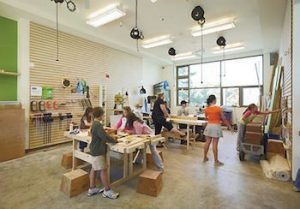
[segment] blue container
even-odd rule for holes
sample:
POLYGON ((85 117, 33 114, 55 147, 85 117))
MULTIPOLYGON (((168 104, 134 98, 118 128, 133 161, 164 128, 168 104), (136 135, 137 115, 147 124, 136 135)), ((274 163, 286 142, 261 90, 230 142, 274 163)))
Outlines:
POLYGON ((300 170, 299 168, 297 174, 296 179, 294 185, 296 188, 296 189, 300 191, 300 170))

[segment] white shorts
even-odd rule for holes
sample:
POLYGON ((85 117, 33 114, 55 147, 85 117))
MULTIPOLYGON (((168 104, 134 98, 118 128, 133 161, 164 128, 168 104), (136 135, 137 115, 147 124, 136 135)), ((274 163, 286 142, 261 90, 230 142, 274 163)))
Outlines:
POLYGON ((98 171, 106 168, 106 160, 105 156, 91 156, 91 161, 92 167, 94 171, 98 171))
POLYGON ((221 125, 217 124, 207 124, 207 125, 204 131, 204 135, 208 137, 218 138, 223 137, 223 133, 222 130, 221 125))

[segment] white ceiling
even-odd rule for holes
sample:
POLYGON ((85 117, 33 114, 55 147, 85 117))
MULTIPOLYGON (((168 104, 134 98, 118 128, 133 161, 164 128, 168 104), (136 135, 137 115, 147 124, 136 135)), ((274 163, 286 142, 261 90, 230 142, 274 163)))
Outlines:
MULTIPOLYGON (((204 41, 205 53, 204 57, 208 59, 214 56, 211 52, 212 48, 216 47, 216 40, 221 34, 227 39, 227 43, 243 42, 246 47, 243 51, 237 51, 236 54, 258 51, 262 53, 277 51, 279 46, 284 15, 286 6, 286 0, 175 0, 158 0, 155 4, 148 0, 139 0, 139 9, 138 26, 143 32, 146 39, 162 35, 170 34, 173 39, 173 43, 168 45, 147 49, 140 48, 140 53, 145 56, 149 56, 166 63, 170 62, 171 60, 167 52, 170 47, 174 47, 178 53, 199 50, 201 46, 200 41, 201 37, 192 37, 190 33, 191 28, 198 25, 190 16, 192 10, 195 6, 200 5, 204 8, 207 22, 219 19, 225 17, 236 17, 236 28, 231 30, 205 36, 204 41)), ((135 40, 131 39, 129 35, 131 29, 134 25, 135 7, 135 0, 74 0, 78 8, 76 12, 72 13, 68 11, 65 4, 61 5, 59 10, 60 16, 60 28, 65 31, 71 32, 76 35, 85 36, 88 38, 131 53, 136 52, 135 40), (127 13, 125 17, 96 29, 90 26, 85 23, 88 16, 92 13, 113 3, 121 3, 121 7, 127 13), (86 1, 89 1, 89 8, 86 7, 86 1)), ((55 3, 48 0, 0 0, 0 15, 16 18, 25 17, 35 22, 54 27, 55 15, 55 3)))

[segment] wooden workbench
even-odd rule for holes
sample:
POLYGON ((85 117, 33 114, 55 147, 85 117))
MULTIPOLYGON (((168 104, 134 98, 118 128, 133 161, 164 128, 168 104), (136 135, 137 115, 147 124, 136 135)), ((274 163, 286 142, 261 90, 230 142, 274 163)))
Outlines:
MULTIPOLYGON (((108 144, 107 156, 106 157, 108 169, 109 183, 112 185, 117 186, 134 177, 138 175, 143 172, 146 168, 147 163, 146 160, 146 151, 147 145, 152 144, 156 144, 161 141, 165 141, 165 138, 159 135, 155 136, 143 135, 138 136, 136 135, 132 135, 124 137, 118 139, 119 143, 115 144, 108 144), (123 174, 122 178, 114 182, 110 182, 110 176, 111 152, 115 152, 119 153, 123 155, 123 174), (133 153, 137 150, 141 150, 143 154, 143 159, 142 168, 134 172, 133 165, 133 153)), ((91 142, 91 136, 88 136, 88 132, 81 132, 76 135, 68 133, 70 132, 65 132, 64 135, 69 138, 73 140, 73 161, 72 170, 76 169, 77 165, 77 160, 79 159, 89 163, 91 163, 91 156, 89 153, 80 151, 78 148, 79 141, 89 143, 91 142)))
POLYGON ((167 118, 167 122, 168 121, 172 123, 181 124, 186 124, 187 126, 187 133, 186 137, 187 145, 187 150, 189 149, 190 139, 190 126, 205 126, 207 123, 207 121, 203 120, 198 120, 197 118, 191 117, 170 117, 172 118, 167 118))

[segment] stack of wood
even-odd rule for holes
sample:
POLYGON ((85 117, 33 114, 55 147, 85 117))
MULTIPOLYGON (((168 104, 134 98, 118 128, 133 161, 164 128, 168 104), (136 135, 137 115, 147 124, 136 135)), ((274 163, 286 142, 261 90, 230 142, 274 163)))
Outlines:
POLYGON ((262 144, 263 135, 262 134, 262 125, 259 123, 251 123, 246 126, 246 132, 244 142, 249 144, 260 145, 262 144))

